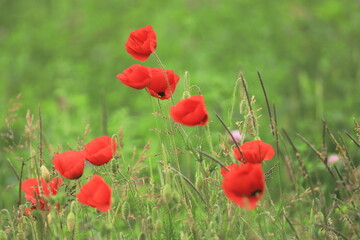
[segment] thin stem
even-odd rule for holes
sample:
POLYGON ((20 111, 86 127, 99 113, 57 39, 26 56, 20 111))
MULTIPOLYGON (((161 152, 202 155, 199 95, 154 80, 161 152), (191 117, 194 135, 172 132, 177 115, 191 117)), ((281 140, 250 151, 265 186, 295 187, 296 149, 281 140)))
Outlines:
POLYGON ((311 189, 311 193, 314 199, 316 198, 314 191, 314 187, 310 178, 309 173, 303 161, 302 161, 300 152, 297 149, 290 138, 285 129, 282 129, 285 136, 292 147, 295 153, 296 158, 298 161, 302 171, 302 173, 304 177, 308 182, 309 185, 311 189))
POLYGON ((224 164, 219 160, 209 154, 198 149, 194 149, 194 151, 199 153, 205 156, 219 164, 223 168, 229 172, 230 171, 225 164, 224 164))
POLYGON ((19 182, 18 202, 18 208, 21 204, 22 196, 21 189, 22 181, 23 171, 25 164, 25 163, 23 160, 21 167, 20 175, 18 176, 19 182))
POLYGON ((301 240, 300 239, 296 230, 290 220, 285 213, 285 211, 283 208, 283 214, 286 220, 291 228, 295 234, 295 236, 297 240, 301 240))
POLYGON ((257 137, 258 137, 258 133, 257 128, 256 119, 252 108, 251 103, 249 96, 248 91, 245 80, 242 74, 240 74, 240 78, 241 78, 245 93, 247 101, 250 114, 252 118, 252 121, 254 129, 256 136, 257 137))
POLYGON ((350 132, 349 134, 346 130, 345 133, 358 147, 360 147, 360 143, 355 140, 350 134, 350 132))
POLYGON ((44 161, 43 160, 43 130, 42 132, 43 127, 42 122, 42 118, 40 104, 38 106, 39 122, 39 148, 40 162, 40 166, 43 165, 44 161))
POLYGON ((107 124, 107 113, 106 98, 104 97, 102 97, 101 105, 102 109, 102 123, 103 133, 106 137, 108 135, 107 124))
POLYGON ((269 103, 269 102, 266 91, 262 78, 259 71, 257 71, 258 77, 261 84, 261 85, 264 95, 266 102, 267 107, 269 116, 271 129, 272 135, 276 134, 275 133, 274 127, 274 123, 272 117, 271 109, 269 103))
MULTIPOLYGON (((168 168, 173 171, 175 172, 183 178, 197 193, 200 197, 203 202, 207 205, 207 203, 205 199, 204 198, 201 193, 189 179, 178 170, 168 165, 167 164, 167 168, 168 168)), ((159 163, 162 165, 164 165, 164 163, 160 161, 159 163)))

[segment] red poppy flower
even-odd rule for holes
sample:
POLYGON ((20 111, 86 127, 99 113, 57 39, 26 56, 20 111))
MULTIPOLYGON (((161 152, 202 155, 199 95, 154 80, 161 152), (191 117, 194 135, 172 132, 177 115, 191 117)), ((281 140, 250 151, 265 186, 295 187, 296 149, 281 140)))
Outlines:
POLYGON ((272 146, 260 140, 253 140, 255 141, 251 141, 247 142, 242 145, 240 145, 241 153, 241 155, 238 148, 235 148, 233 151, 236 158, 240 161, 242 160, 242 156, 244 157, 245 161, 245 162, 252 163, 260 163, 265 160, 270 160, 274 157, 275 153, 275 152, 272 146))
POLYGON ((138 29, 130 33, 130 34, 129 38, 125 44, 126 50, 131 56, 140 61, 146 61, 149 57, 155 50, 157 46, 156 35, 156 33, 152 28, 150 25, 143 28, 138 29))
POLYGON ((116 150, 116 140, 110 137, 106 136, 102 136, 94 139, 87 144, 86 144, 84 149, 85 155, 86 160, 97 166, 103 165, 111 160, 115 154, 116 150))
POLYGON ((77 195, 78 201, 83 204, 93 207, 99 210, 99 211, 106 212, 110 209, 112 201, 112 191, 110 187, 100 176, 96 175, 95 174, 91 180, 90 180, 85 184, 84 184, 77 195))
POLYGON ((151 81, 149 85, 148 84, 147 89, 151 95, 155 97, 164 100, 162 99, 167 99, 171 97, 175 90, 180 77, 171 70, 165 70, 166 74, 166 78, 165 75, 164 70, 160 68, 149 68, 150 75, 151 77, 151 81))
POLYGON ((124 70, 122 74, 118 74, 117 77, 122 83, 130 87, 137 89, 141 89, 146 87, 150 82, 151 78, 150 79, 150 74, 148 68, 143 66, 139 64, 136 64, 124 70))
POLYGON ((64 177, 70 179, 76 179, 82 176, 84 169, 85 159, 85 155, 82 151, 78 151, 70 150, 72 151, 68 151, 61 153, 57 154, 52 161, 56 170, 64 177))
MULTIPOLYGON (((50 181, 47 183, 44 178, 40 178, 40 185, 37 178, 32 178, 30 179, 24 180, 21 185, 21 190, 25 192, 25 199, 26 199, 31 202, 31 207, 25 209, 25 213, 29 215, 30 215, 31 211, 35 209, 39 206, 42 211, 49 210, 49 205, 45 199, 43 197, 55 196, 57 194, 58 190, 62 183, 62 178, 55 178, 50 181)), ((60 208, 59 204, 55 204, 58 209, 60 208)))
POLYGON ((204 97, 201 95, 196 95, 180 101, 175 105, 170 108, 170 114, 174 121, 181 124, 188 126, 206 125, 208 121, 208 114, 204 101, 204 97))
POLYGON ((264 175, 260 164, 241 164, 233 164, 226 167, 230 170, 228 172, 224 167, 221 171, 221 173, 224 177, 222 184, 222 187, 227 198, 238 205, 243 208, 252 210, 256 207, 257 201, 261 199, 264 193, 265 184, 264 179, 264 175))

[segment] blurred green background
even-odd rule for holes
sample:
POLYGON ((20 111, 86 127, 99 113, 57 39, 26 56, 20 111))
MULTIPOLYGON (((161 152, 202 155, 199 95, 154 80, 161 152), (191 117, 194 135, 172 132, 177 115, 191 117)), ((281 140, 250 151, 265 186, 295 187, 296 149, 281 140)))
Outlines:
MULTIPOLYGON (((360 91, 360 2, 355 0, 323 0, 265 1, 235 0, 223 1, 209 0, 165 1, 65 0, 61 1, 47 0, 0 0, 0 108, 1 120, 10 115, 7 110, 12 107, 9 101, 21 93, 21 106, 18 111, 19 120, 12 123, 14 131, 15 141, 19 141, 25 125, 24 117, 28 108, 36 116, 39 104, 41 108, 45 141, 54 147, 67 145, 75 147, 87 124, 91 127, 90 137, 96 137, 103 134, 102 122, 103 106, 107 106, 108 134, 115 134, 122 126, 125 138, 124 143, 130 153, 133 146, 142 147, 150 139, 155 139, 153 130, 155 121, 151 99, 145 91, 138 91, 121 84, 115 76, 131 65, 139 62, 126 53, 124 45, 131 31, 151 24, 158 35, 158 45, 157 52, 167 69, 174 70, 181 78, 174 97, 176 101, 181 99, 183 88, 183 78, 185 71, 189 71, 191 83, 199 86, 205 98, 212 122, 210 126, 215 133, 223 130, 215 115, 215 111, 225 118, 230 107, 234 85, 240 71, 244 73, 251 94, 257 97, 256 106, 265 108, 262 112, 265 120, 261 127, 261 136, 269 135, 264 97, 255 71, 260 71, 264 80, 270 100, 277 107, 279 123, 291 133, 299 132, 310 138, 321 136, 321 118, 326 119, 331 128, 353 130, 353 117, 359 117, 360 91)), ((5 159, 15 155, 5 155, 6 140, 1 139, 2 156, 0 173, 1 195, 6 191, 6 186, 14 183, 14 178, 9 176, 9 165, 5 159)), ((155 67, 159 66, 152 56, 148 61, 140 64, 155 67)), ((236 104, 234 122, 241 118, 236 104)), ((6 124, 1 121, 1 133, 8 132, 6 124)), ((46 152, 45 157, 51 157, 50 152, 46 152)))

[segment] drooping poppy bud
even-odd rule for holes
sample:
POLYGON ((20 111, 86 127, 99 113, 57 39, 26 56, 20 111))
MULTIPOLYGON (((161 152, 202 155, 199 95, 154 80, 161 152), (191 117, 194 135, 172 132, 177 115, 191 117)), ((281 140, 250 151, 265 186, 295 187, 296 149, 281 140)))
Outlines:
POLYGON ((260 163, 265 160, 270 160, 274 157, 275 153, 275 152, 272 146, 260 140, 253 140, 255 141, 251 141, 244 143, 245 144, 239 146, 241 150, 241 154, 238 148, 235 148, 233 151, 236 158, 240 161, 242 161, 242 157, 243 157, 245 162, 250 163, 260 163))
POLYGON ((202 95, 195 95, 180 101, 175 105, 171 107, 170 112, 170 114, 174 121, 181 124, 188 126, 206 125, 208 121, 208 113, 205 106, 204 99, 202 95))
POLYGON ((112 159, 116 152, 116 140, 108 136, 103 136, 94 139, 87 144, 86 144, 84 149, 85 155, 86 160, 97 166, 103 165, 104 164, 108 162, 112 159))
POLYGON ((134 58, 140 61, 146 61, 153 52, 155 52, 157 45, 156 32, 153 30, 151 25, 138 29, 131 32, 129 37, 126 43, 125 42, 126 51, 134 58))
POLYGON ((46 181, 50 181, 51 175, 49 171, 46 167, 47 166, 42 165, 40 168, 41 175, 46 181))
POLYGON ((94 175, 93 178, 86 183, 82 187, 77 195, 77 198, 80 203, 93 207, 99 210, 99 211, 106 212, 110 209, 112 201, 112 191, 110 187, 104 180, 104 179, 97 175, 94 175))
POLYGON ((221 173, 224 177, 222 184, 222 187, 227 198, 236 204, 243 208, 251 210, 256 207, 257 201, 261 199, 264 193, 265 183, 264 179, 264 175, 260 164, 241 164, 233 164, 226 167, 230 170, 228 171, 222 167, 221 173))
POLYGON ((135 64, 128 68, 123 71, 122 74, 118 74, 117 77, 122 83, 128 86, 136 89, 140 89, 144 88, 149 85, 151 79, 150 76, 149 69, 139 64, 135 64))
POLYGON ((176 86, 180 78, 180 77, 171 70, 164 70, 160 68, 149 68, 151 79, 150 83, 147 87, 148 92, 153 96, 162 100, 170 98, 171 96, 174 92, 176 88, 176 86), (166 77, 165 75, 166 72, 166 77))
POLYGON ((68 151, 61 153, 57 154, 52 161, 56 170, 64 177, 70 179, 76 179, 82 176, 84 170, 85 160, 85 155, 82 151, 78 151, 70 150, 72 151, 68 151))

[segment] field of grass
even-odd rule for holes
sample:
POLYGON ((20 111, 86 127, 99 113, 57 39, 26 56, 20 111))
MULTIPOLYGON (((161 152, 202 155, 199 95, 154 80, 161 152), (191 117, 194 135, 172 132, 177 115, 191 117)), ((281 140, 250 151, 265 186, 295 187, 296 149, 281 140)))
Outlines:
MULTIPOLYGON (((285 1, 278 2, 241 0, 217 1, 94 1, 0 0, 0 175, 0 239, 360 239, 360 170, 359 166, 360 150, 360 67, 360 2, 355 0, 285 1), (174 70, 181 78, 172 99, 177 103, 191 86, 190 95, 204 94, 210 122, 206 126, 188 127, 173 123, 168 113, 173 101, 153 98, 144 90, 135 90, 120 83, 116 75, 137 62, 125 50, 124 45, 131 31, 151 24, 157 35, 158 46, 156 52, 167 69, 174 70), (29 205, 19 187, 23 179, 39 177, 41 164, 49 168, 52 178, 61 176, 53 167, 52 160, 55 154, 69 150, 79 150, 92 139, 104 135, 116 137, 118 145, 116 157, 100 168, 87 164, 82 178, 76 180, 65 179, 57 195, 48 201, 60 204, 60 210, 35 211, 29 216, 24 211, 29 205), (255 210, 244 210, 227 199, 222 188, 221 166, 198 150, 207 153, 227 165, 237 162, 231 153, 235 146, 217 114, 229 130, 241 130, 245 142, 259 138, 274 147, 276 154, 272 160, 263 163, 266 180, 265 193, 255 210), (113 190, 113 203, 109 212, 103 213, 77 202, 75 194, 93 174, 101 175, 113 190), (268 105, 258 74, 262 77, 268 99, 268 105), (328 163, 328 157, 338 155, 338 162, 328 163), (245 82, 249 95, 248 99, 244 87, 245 82)), ((143 65, 160 68, 156 58, 152 55, 143 65)))

